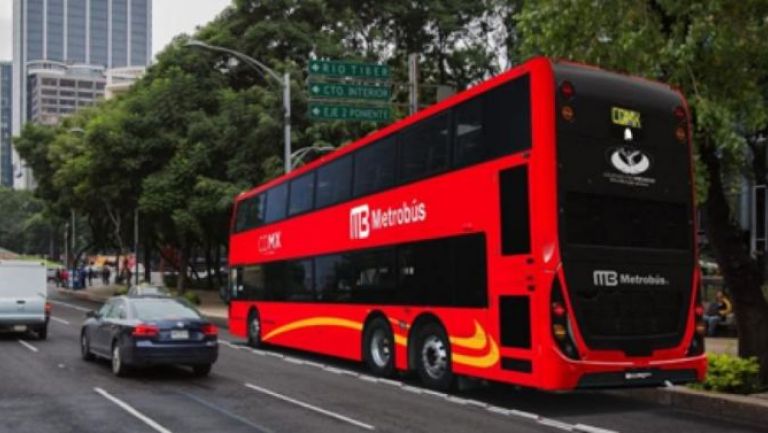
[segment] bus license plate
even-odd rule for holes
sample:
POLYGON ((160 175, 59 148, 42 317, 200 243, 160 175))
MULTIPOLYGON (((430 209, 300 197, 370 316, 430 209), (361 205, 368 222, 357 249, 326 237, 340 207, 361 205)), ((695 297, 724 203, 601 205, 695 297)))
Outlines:
POLYGON ((171 333, 171 339, 174 340, 184 340, 189 339, 189 332, 186 330, 172 330, 171 333))
POLYGON ((25 325, 17 325, 13 326, 13 331, 18 332, 24 332, 27 330, 27 326, 25 325))

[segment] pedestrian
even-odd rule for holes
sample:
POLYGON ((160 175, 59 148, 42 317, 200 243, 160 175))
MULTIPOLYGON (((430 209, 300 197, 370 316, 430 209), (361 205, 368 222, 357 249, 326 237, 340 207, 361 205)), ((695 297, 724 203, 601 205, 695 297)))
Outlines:
POLYGON ((108 265, 104 264, 102 268, 102 279, 104 286, 109 285, 110 281, 110 270, 108 265))
POLYGON ((87 278, 86 270, 85 266, 81 266, 78 270, 78 272, 79 288, 84 289, 86 286, 86 276, 87 278))
POLYGON ((93 262, 91 262, 88 267, 87 270, 88 285, 93 287, 93 280, 95 275, 94 266, 93 262))
POLYGON ((718 324, 725 320, 725 319, 732 311, 732 303, 724 294, 722 290, 716 292, 715 299, 708 304, 707 309, 703 317, 704 320, 707 324, 707 335, 712 336, 715 334, 718 324))
POLYGON ((69 287, 69 273, 66 268, 65 268, 61 270, 62 286, 62 287, 67 288, 69 287))

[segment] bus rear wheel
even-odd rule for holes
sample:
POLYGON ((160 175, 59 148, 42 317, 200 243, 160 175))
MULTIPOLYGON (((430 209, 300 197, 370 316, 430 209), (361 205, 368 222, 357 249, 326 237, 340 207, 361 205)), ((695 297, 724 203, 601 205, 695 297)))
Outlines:
POLYGON ((251 310, 248 316, 247 328, 248 344, 252 347, 257 348, 262 346, 261 335, 261 327, 260 316, 257 310, 251 310))
POLYGON ((366 326, 363 338, 363 357, 369 369, 376 375, 384 377, 390 377, 394 372, 394 338, 391 328, 385 318, 381 317, 376 317, 366 326))
POLYGON ((447 391, 451 389, 454 381, 454 377, 451 366, 451 357, 450 344, 445 331, 438 323, 433 322, 425 324, 417 331, 415 361, 416 369, 419 376, 424 385, 430 388, 442 391, 447 391))

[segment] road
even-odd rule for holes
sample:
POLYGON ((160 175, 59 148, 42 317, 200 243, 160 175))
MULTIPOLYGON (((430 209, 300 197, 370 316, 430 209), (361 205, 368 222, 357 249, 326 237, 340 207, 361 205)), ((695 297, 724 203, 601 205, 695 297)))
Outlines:
POLYGON ((85 311, 98 305, 62 297, 50 291, 54 306, 48 341, 38 341, 11 334, 0 334, 0 432, 79 432, 229 432, 433 432, 556 432, 563 431, 604 432, 757 432, 758 428, 715 420, 607 393, 589 392, 555 394, 521 390, 509 386, 476 384, 463 391, 448 395, 424 390, 412 379, 382 380, 371 377, 357 364, 281 349, 251 350, 222 329, 220 356, 209 378, 194 378, 189 371, 173 367, 137 372, 127 378, 114 378, 106 362, 86 362, 80 359, 78 338, 85 311))

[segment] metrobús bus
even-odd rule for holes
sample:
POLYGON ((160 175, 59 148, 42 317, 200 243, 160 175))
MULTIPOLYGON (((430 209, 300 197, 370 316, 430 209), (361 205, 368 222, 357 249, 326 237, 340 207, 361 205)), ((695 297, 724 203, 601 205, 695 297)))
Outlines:
POLYGON ((231 295, 229 322, 231 332, 257 346, 265 342, 364 362, 377 374, 388 375, 396 371, 416 371, 426 386, 446 389, 458 374, 550 390, 688 382, 702 379, 705 372, 694 217, 689 119, 685 98, 666 85, 575 64, 536 58, 236 198, 230 243, 231 295))

